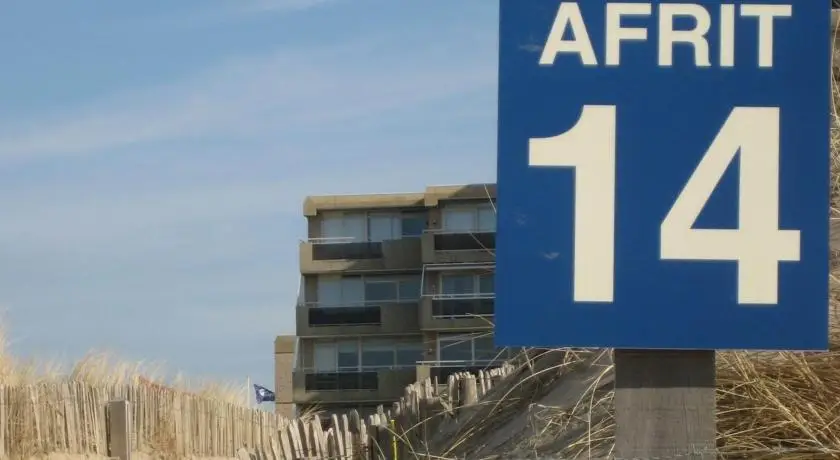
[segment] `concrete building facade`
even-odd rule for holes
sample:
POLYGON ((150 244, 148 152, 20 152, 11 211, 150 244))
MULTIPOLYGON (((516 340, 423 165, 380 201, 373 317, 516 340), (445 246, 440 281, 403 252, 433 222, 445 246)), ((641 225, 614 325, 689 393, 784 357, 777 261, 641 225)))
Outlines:
MULTIPOLYGON (((296 308, 296 347, 293 359, 281 352, 289 349, 275 344, 278 411, 287 410, 287 401, 292 400, 300 412, 313 407, 328 412, 354 408, 365 412, 400 399, 407 384, 430 376, 444 383, 451 372, 488 367, 508 356, 493 345, 495 217, 495 184, 477 184, 458 186, 433 186, 420 193, 307 197, 303 206, 308 228, 308 239, 300 243, 300 291, 296 308)), ((278 343, 288 344, 289 337, 278 337, 278 343)))

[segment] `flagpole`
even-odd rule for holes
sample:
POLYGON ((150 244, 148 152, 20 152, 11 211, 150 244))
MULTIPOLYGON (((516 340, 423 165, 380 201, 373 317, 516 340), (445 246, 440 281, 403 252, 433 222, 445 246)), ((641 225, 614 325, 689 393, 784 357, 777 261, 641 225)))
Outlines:
POLYGON ((247 376, 246 386, 246 390, 245 395, 246 395, 247 407, 252 408, 253 408, 253 402, 251 398, 251 388, 252 388, 250 376, 247 376))

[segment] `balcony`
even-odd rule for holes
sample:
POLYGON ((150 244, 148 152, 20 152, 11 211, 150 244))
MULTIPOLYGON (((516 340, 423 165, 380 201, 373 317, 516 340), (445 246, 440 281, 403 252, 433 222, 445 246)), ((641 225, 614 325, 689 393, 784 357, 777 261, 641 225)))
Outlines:
POLYGON ((314 260, 322 261, 337 260, 357 260, 378 259, 383 257, 382 242, 344 242, 334 243, 326 242, 314 245, 312 255, 314 260))
POLYGON ((419 301, 411 302, 365 302, 357 304, 336 306, 321 306, 316 302, 299 304, 296 310, 296 335, 302 337, 333 336, 354 335, 416 333, 419 329, 419 301))
POLYGON ((379 380, 377 371, 361 371, 359 372, 315 372, 305 374, 304 383, 304 390, 307 392, 320 391, 377 391, 379 388, 379 380))
POLYGON ((420 238, 407 238, 377 242, 362 242, 347 238, 315 238, 300 243, 300 270, 302 274, 316 274, 336 272, 402 270, 419 269, 421 265, 421 243, 420 238))
POLYGON ((422 236, 422 260, 425 264, 448 263, 478 263, 493 262, 495 259, 496 233, 483 231, 469 232, 456 232, 437 229, 429 229, 422 236))
POLYGON ((485 329, 493 327, 494 305, 495 298, 494 294, 466 294, 462 295, 434 295, 426 296, 421 300, 420 317, 420 329, 425 330, 485 329))
POLYGON ((380 402, 389 402, 398 400, 404 393, 406 386, 416 381, 417 375, 415 366, 387 369, 365 369, 350 371, 338 371, 328 372, 296 369, 293 374, 293 399, 296 404, 323 403, 380 402))

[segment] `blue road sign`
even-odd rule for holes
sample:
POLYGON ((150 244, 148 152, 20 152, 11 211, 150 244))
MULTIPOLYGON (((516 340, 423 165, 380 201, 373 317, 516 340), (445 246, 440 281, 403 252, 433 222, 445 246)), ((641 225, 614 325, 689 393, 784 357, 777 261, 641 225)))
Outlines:
POLYGON ((500 21, 496 340, 499 345, 553 347, 558 346, 657 349, 773 349, 818 350, 827 348, 828 334, 830 39, 830 0, 696 1, 690 3, 587 0, 501 0, 500 21))

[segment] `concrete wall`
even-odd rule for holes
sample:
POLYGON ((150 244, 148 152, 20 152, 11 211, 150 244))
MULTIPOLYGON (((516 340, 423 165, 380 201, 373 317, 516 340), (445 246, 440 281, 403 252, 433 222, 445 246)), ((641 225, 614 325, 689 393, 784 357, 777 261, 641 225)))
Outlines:
POLYGON ((274 347, 275 359, 275 412, 283 416, 291 418, 294 417, 293 394, 293 378, 295 346, 297 341, 295 336, 280 336, 275 339, 274 347))
POLYGON ((301 242, 299 249, 300 273, 306 275, 342 272, 379 272, 420 270, 422 264, 420 238, 408 238, 399 240, 383 241, 382 246, 383 257, 376 259, 352 260, 315 260, 313 256, 313 244, 308 242, 301 242))

